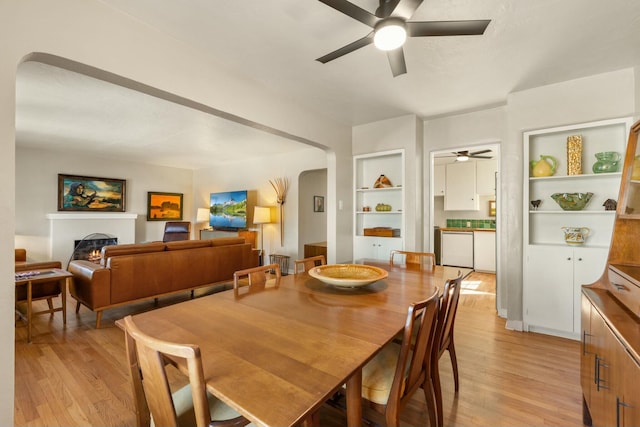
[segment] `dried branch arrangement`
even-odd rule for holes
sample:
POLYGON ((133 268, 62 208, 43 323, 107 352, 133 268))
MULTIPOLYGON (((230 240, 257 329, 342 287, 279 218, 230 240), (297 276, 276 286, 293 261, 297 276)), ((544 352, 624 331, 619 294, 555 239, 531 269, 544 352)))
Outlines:
POLYGON ((273 180, 268 180, 276 192, 277 198, 277 202, 279 206, 280 212, 280 228, 281 246, 284 246, 284 216, 283 218, 284 211, 283 206, 285 202, 287 193, 289 186, 289 182, 288 178, 276 178, 273 180))

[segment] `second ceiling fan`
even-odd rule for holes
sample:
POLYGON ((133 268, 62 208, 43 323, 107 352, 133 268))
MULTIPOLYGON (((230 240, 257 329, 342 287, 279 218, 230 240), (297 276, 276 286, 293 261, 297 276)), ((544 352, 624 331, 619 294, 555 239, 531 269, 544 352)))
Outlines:
POLYGON ((409 20, 424 0, 380 0, 380 5, 373 14, 346 0, 318 0, 323 3, 354 19, 363 23, 373 29, 368 35, 317 59, 318 62, 326 63, 358 49, 373 43, 381 50, 386 50, 392 73, 394 77, 407 72, 402 45, 407 37, 451 36, 462 35, 482 35, 491 20, 432 21, 413 22, 409 20))

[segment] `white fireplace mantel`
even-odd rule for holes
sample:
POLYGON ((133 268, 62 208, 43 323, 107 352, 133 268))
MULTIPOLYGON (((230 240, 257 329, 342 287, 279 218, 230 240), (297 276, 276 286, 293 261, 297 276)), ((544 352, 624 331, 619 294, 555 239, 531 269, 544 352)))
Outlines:
POLYGON ((87 213, 83 212, 75 213, 68 213, 50 213, 46 214, 46 218, 52 220, 76 220, 89 219, 93 220, 100 219, 137 219, 138 214, 126 213, 103 212, 87 213))
POLYGON ((73 254, 74 242, 94 233, 102 233, 112 235, 118 238, 118 244, 135 243, 135 225, 138 214, 132 213, 106 212, 59 212, 46 214, 46 218, 50 220, 50 259, 59 260, 64 264, 73 254))

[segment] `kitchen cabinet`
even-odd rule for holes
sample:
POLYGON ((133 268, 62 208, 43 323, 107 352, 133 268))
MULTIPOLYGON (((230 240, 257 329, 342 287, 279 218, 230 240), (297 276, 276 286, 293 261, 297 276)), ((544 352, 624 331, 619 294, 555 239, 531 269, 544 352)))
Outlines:
POLYGON ((487 160, 478 160, 476 163, 476 190, 478 195, 496 195, 496 183, 497 163, 497 159, 489 159, 487 160))
POLYGON ((474 210, 479 210, 479 200, 476 188, 476 162, 456 162, 445 165, 445 184, 446 188, 444 198, 444 211, 459 210, 463 210, 467 211, 474 210))
POLYGON ((433 196, 444 196, 446 187, 445 182, 446 182, 445 177, 445 170, 446 168, 444 164, 440 165, 434 165, 434 183, 433 196))
POLYGON ((579 333, 580 286, 597 280, 605 267, 615 219, 615 210, 605 210, 603 204, 608 199, 617 200, 622 173, 618 172, 604 173, 592 173, 592 166, 596 161, 595 153, 609 151, 623 153, 625 145, 626 135, 631 125, 630 117, 606 120, 530 131, 523 134, 524 154, 523 168, 526 172, 523 185, 523 233, 524 249, 523 284, 523 320, 527 329, 557 335, 577 338, 579 333), (591 193, 593 197, 583 210, 563 210, 550 196, 555 193, 591 193), (553 175, 544 177, 531 177, 531 160, 538 161, 542 155, 553 156, 557 161, 557 169, 553 175), (581 141, 581 173, 569 175, 567 145, 568 139, 574 140, 579 134, 581 141), (566 243, 562 227, 585 227, 589 229, 589 234, 583 246, 571 246, 566 243), (535 200, 541 200, 536 209, 530 203, 535 200))
POLYGON ((353 259, 370 258, 388 260, 390 249, 402 250, 404 246, 404 163, 404 150, 393 150, 382 152, 354 156, 354 213, 353 224, 354 232, 353 259), (379 237, 365 236, 365 230, 378 227, 397 229, 399 236, 395 237, 379 237), (385 175, 391 182, 391 186, 384 188, 374 188, 374 184, 381 175, 385 175), (379 211, 375 209, 377 205, 385 205, 390 206, 390 210, 379 211))
POLYGON ((495 231, 473 231, 473 248, 474 270, 481 272, 495 273, 496 269, 496 236, 495 231))
POLYGON ((473 268, 474 264, 474 253, 473 232, 459 232, 443 231, 441 235, 441 261, 442 265, 455 266, 460 267, 473 268))
POLYGON ((595 282, 600 276, 606 264, 608 250, 604 248, 593 248, 545 245, 529 245, 525 257, 525 284, 523 299, 524 311, 523 315, 525 330, 578 339, 580 331, 581 286, 595 282))

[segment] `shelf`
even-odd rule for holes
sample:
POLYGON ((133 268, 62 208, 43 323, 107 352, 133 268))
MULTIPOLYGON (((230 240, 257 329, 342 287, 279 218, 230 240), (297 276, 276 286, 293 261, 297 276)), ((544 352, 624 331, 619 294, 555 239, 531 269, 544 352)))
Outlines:
POLYGON ((529 177, 529 181, 541 181, 564 180, 586 179, 601 178, 620 178, 622 174, 621 172, 615 172, 611 173, 590 174, 570 175, 556 175, 545 177, 529 177))
POLYGON ((578 245, 571 245, 564 243, 539 242, 538 242, 536 243, 528 243, 528 246, 542 246, 562 248, 572 248, 595 249, 607 249, 610 247, 607 245, 592 245, 588 244, 578 245))
POLYGON ((584 210, 576 211, 554 210, 530 210, 529 213, 532 214, 563 214, 561 215, 570 214, 577 214, 581 215, 588 214, 596 214, 613 215, 617 212, 615 210, 607 211, 584 210))
POLYGON ((356 192, 376 192, 395 191, 402 190, 402 186, 394 186, 396 187, 376 188, 360 188, 356 189, 356 192))
POLYGON ((355 213, 360 214, 368 214, 381 215, 398 214, 402 214, 402 211, 384 211, 380 212, 376 211, 358 211, 355 213))

